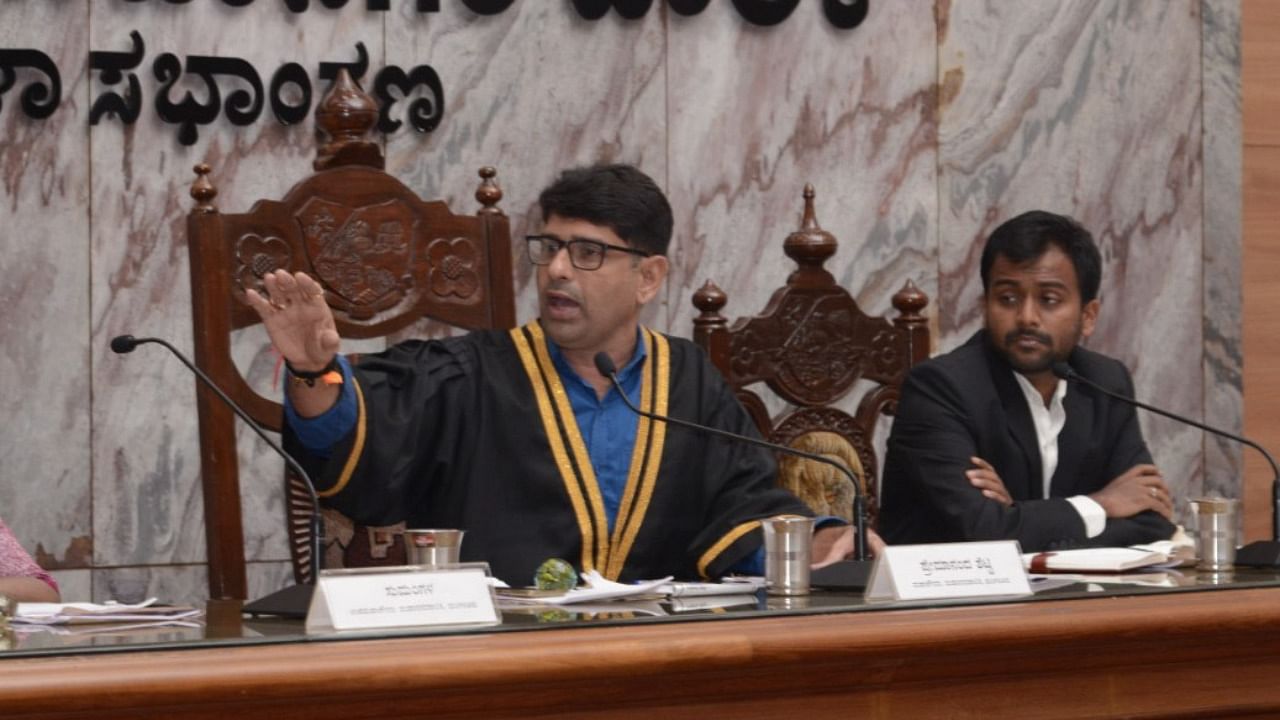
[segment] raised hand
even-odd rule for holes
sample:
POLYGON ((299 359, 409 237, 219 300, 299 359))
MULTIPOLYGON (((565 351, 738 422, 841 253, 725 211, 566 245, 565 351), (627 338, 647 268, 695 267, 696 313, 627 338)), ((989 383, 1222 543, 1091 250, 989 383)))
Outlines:
POLYGON ((245 290, 248 302, 260 316, 273 344, 294 369, 306 372, 319 371, 328 365, 338 351, 340 341, 332 311, 325 300, 323 288, 304 272, 291 273, 277 269, 263 276, 267 298, 253 289, 245 290))

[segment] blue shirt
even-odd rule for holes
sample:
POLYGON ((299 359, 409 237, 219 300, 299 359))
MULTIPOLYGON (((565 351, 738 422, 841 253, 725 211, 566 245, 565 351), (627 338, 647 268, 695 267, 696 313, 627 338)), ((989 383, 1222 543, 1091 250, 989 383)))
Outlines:
MULTIPOLYGON (((610 533, 614 526, 630 469, 639 418, 623 401, 616 388, 610 387, 603 399, 598 398, 596 388, 573 371, 557 344, 547 338, 549 354, 565 389, 601 492, 610 533)), ((640 332, 637 328, 636 348, 631 360, 617 373, 618 381, 633 405, 639 406, 643 363, 647 355, 640 332)))

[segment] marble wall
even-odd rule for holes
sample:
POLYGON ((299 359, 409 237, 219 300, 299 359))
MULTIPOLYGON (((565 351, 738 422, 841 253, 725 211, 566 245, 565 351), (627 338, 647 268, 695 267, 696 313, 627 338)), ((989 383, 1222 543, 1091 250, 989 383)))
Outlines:
MULTIPOLYGON (((1105 253, 1102 320, 1090 347, 1118 356, 1134 370, 1139 393, 1180 412, 1237 428, 1240 414, 1239 0, 1075 0, 1044 4, 1009 0, 871 0, 869 17, 857 30, 839 31, 824 18, 820 2, 802 1, 788 20, 770 29, 748 25, 727 2, 686 18, 657 3, 642 19, 583 20, 567 2, 517 2, 498 15, 478 16, 454 1, 427 15, 405 0, 373 13, 361 2, 295 14, 268 0, 237 9, 221 3, 11 0, 0 5, 0 49, 35 48, 54 59, 62 74, 62 105, 48 120, 32 120, 19 110, 19 93, 38 76, 20 68, 14 87, 0 97, 0 340, 0 401, 10 420, 0 440, 0 514, 62 581, 70 598, 203 598, 205 578, 193 383, 184 368, 152 346, 123 359, 106 349, 110 338, 124 332, 168 337, 183 349, 191 346, 185 217, 192 164, 210 162, 223 210, 242 210, 256 197, 279 195, 308 171, 315 145, 309 126, 283 127, 267 113, 243 128, 219 119, 185 147, 151 106, 159 86, 150 66, 160 54, 242 56, 266 78, 284 62, 300 62, 315 81, 318 62, 354 60, 357 41, 367 47, 371 67, 432 65, 447 93, 444 120, 432 134, 399 131, 386 137, 388 168, 425 196, 472 208, 476 167, 496 164, 516 235, 530 228, 537 191, 562 167, 600 159, 636 162, 668 189, 677 220, 671 281, 646 321, 678 335, 691 333, 691 293, 710 277, 729 293, 731 314, 757 311, 790 271, 780 243, 798 221, 803 183, 816 185, 818 220, 842 242, 829 267, 871 313, 889 312, 891 295, 910 277, 931 297, 930 316, 938 349, 956 347, 979 325, 978 249, 987 231, 1022 210, 1041 207, 1075 215, 1094 231, 1105 253), (109 85, 85 63, 90 50, 127 51, 131 29, 146 39, 146 57, 137 71, 145 100, 137 123, 87 122, 91 104, 109 85)), ((242 431, 244 504, 252 596, 277 587, 288 577, 276 463, 242 431)), ((1153 451, 1178 493, 1238 492, 1239 453, 1170 423, 1143 417, 1153 451)), ((238 361, 265 377, 273 362, 260 334, 238 340, 238 361)), ((521 321, 535 308, 528 267, 517 261, 521 321)), ((188 77, 169 94, 203 92, 188 77)))

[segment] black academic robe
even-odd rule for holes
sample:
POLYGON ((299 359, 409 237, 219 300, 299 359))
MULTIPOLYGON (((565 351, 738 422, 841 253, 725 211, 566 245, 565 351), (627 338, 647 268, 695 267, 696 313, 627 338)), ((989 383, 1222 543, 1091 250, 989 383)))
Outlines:
MULTIPOLYGON (((665 576, 716 578, 762 544, 758 519, 782 513, 812 514, 798 499, 775 485, 776 465, 769 451, 640 418, 630 472, 614 529, 608 530, 602 499, 571 408, 537 322, 509 331, 482 331, 451 339, 405 342, 381 354, 363 356, 354 369, 358 403, 357 427, 323 461, 309 455, 287 434, 288 445, 313 469, 324 501, 361 523, 379 526, 406 520, 410 527, 464 528, 462 561, 488 561, 495 575, 513 585, 530 585, 537 565, 554 556, 622 581, 665 576)), ((689 342, 643 330, 646 351, 640 407, 757 438, 752 421, 700 349, 689 342)))
MULTIPOLYGON (((979 332, 960 348, 914 367, 905 382, 888 442, 878 529, 885 541, 892 544, 1017 539, 1025 553, 1074 547, 1128 545, 1170 538, 1175 527, 1152 510, 1130 518, 1110 518, 1102 535, 1087 539, 1083 520, 1066 498, 1098 491, 1134 465, 1152 462, 1133 407, 1078 384, 1071 384, 1063 401, 1067 419, 1059 438, 1059 461, 1045 499, 1039 445, 1027 402, 1009 364, 992 348, 985 332, 979 332), (964 477, 974 455, 991 462, 1015 502, 1010 508, 985 497, 964 477)), ((1112 391, 1133 397, 1133 383, 1122 363, 1077 346, 1068 361, 1078 373, 1112 391)))

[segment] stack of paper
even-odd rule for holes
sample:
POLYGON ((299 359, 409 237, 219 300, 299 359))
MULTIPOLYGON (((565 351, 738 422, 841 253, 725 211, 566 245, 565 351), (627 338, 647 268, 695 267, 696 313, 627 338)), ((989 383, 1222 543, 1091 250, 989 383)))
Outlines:
POLYGON ((156 598, 151 598, 137 604, 105 603, 20 603, 12 622, 18 630, 24 625, 33 627, 101 623, 191 624, 190 620, 199 616, 202 610, 188 606, 168 606, 156 605, 156 598))

